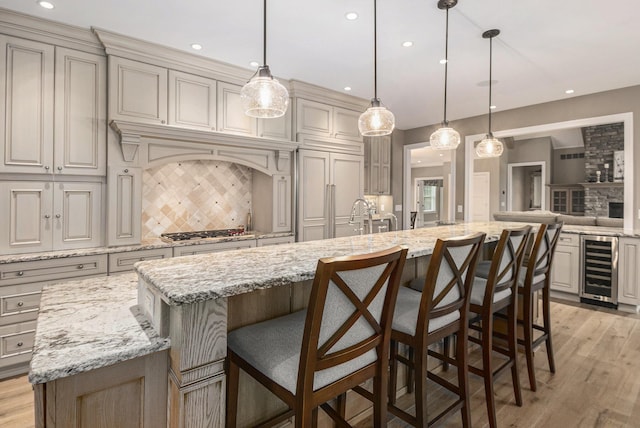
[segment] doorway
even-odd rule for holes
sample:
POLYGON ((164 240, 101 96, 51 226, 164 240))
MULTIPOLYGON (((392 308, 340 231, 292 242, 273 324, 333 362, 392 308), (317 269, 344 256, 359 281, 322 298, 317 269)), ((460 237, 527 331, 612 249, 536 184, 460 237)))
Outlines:
POLYGON ((446 214, 444 200, 444 182, 443 177, 419 177, 414 180, 414 188, 415 202, 413 206, 416 212, 415 228, 430 226, 435 226, 446 214))
POLYGON ((515 211, 546 210, 546 166, 545 162, 522 162, 508 164, 507 185, 507 211, 515 211))

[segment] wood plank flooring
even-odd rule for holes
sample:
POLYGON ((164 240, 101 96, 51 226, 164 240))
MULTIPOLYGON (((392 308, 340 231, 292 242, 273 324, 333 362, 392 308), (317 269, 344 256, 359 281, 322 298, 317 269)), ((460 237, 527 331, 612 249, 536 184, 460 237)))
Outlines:
MULTIPOLYGON (((497 417, 500 427, 559 427, 563 428, 582 427, 640 427, 640 316, 621 313, 588 305, 573 305, 554 302, 552 306, 552 326, 557 372, 554 376, 549 372, 543 348, 536 356, 538 390, 535 394, 529 389, 524 358, 519 361, 524 404, 521 408, 515 405, 509 376, 504 376, 496 382, 497 417)), ((32 389, 24 375, 0 382, 0 428, 30 428, 34 426, 32 389)), ((481 379, 471 375, 472 422, 474 427, 488 427, 483 385, 481 379)), ((442 405, 445 394, 434 387, 430 397, 435 406, 442 405)), ((459 427, 461 423, 458 414, 445 423, 445 427, 459 427)), ((392 428, 405 428, 405 424, 393 418, 387 425, 392 428)), ((410 409, 412 396, 405 395, 398 400, 410 409)), ((358 423, 357 428, 371 427, 371 421, 366 418, 358 423)))

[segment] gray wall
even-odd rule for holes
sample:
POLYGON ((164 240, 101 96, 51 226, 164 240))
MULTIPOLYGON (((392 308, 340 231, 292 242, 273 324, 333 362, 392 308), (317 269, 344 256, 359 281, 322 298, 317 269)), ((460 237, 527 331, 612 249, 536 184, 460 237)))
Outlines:
MULTIPOLYGON (((640 117, 640 85, 582 96, 578 96, 556 101, 492 113, 492 126, 494 131, 519 128, 607 115, 631 112, 636 118, 640 117)), ((392 168, 394 200, 402 201, 402 145, 427 141, 430 135, 441 124, 435 124, 427 126, 404 131, 402 138, 398 138, 393 146, 393 155, 400 158, 400 165, 394 160, 392 168)), ((481 134, 487 132, 487 116, 483 115, 464 119, 450 121, 450 125, 460 133, 463 142, 466 135, 481 134)), ((464 205, 464 190, 464 144, 460 144, 456 152, 456 205, 464 205)), ((640 174, 635 174, 634 181, 634 192, 633 213, 637 212, 640 204, 640 174)), ((640 126, 635 126, 633 132, 633 141, 640 141, 640 126)), ((640 149, 635 149, 634 154, 634 164, 640 165, 640 149)), ((640 221, 634 217, 633 224, 634 229, 640 229, 640 221)), ((462 214, 456 213, 456 218, 463 218, 462 214)))
MULTIPOLYGON (((553 149, 550 137, 542 137, 515 141, 512 149, 506 149, 507 155, 508 163, 539 162, 545 162, 545 185, 550 184, 552 179, 552 169, 553 149)), ((550 211, 550 193, 548 188, 546 188, 546 209, 550 211)), ((528 191, 526 196, 524 196, 523 202, 528 208, 528 191)))
POLYGON ((552 184, 575 184, 585 182, 585 158, 579 158, 561 159, 561 155, 583 153, 585 152, 584 147, 578 148, 557 149, 553 151, 553 159, 552 184))

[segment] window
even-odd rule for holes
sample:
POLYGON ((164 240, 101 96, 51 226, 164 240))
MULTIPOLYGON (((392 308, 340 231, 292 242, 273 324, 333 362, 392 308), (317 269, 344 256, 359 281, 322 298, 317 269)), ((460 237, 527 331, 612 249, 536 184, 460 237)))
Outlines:
POLYGON ((436 212, 436 202, 438 187, 425 185, 423 188, 423 212, 436 212))

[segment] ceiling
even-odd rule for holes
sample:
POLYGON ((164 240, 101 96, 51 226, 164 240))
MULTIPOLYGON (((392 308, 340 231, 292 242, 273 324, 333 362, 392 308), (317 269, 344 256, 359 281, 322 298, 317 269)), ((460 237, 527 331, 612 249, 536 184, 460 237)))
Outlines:
MULTIPOLYGON (((640 32, 637 28, 640 15, 640 3, 635 0, 604 1, 600 0, 461 0, 450 12, 448 120, 486 114, 488 108, 489 42, 480 36, 485 29, 498 28, 502 32, 493 42, 493 101, 498 111, 570 97, 640 84, 640 32), (566 89, 574 89, 573 95, 564 94, 566 89)), ((189 45, 197 42, 204 47, 197 54, 249 68, 250 61, 262 61, 262 2, 258 0, 213 1, 209 0, 107 0, 51 0, 56 8, 44 10, 34 0, 0 0, 0 6, 28 14, 87 28, 92 26, 195 53, 189 45)), ((340 91, 346 86, 352 87, 351 94, 368 99, 373 96, 373 0, 270 0, 268 4, 268 44, 267 61, 275 76, 300 80, 340 91), (353 10, 360 15, 356 21, 347 21, 344 14, 353 10)), ((437 0, 378 0, 378 94, 384 104, 393 111, 400 130, 442 122, 444 67, 438 61, 444 57, 445 12, 436 8, 437 0), (413 47, 401 47, 403 41, 414 41, 413 47)))

